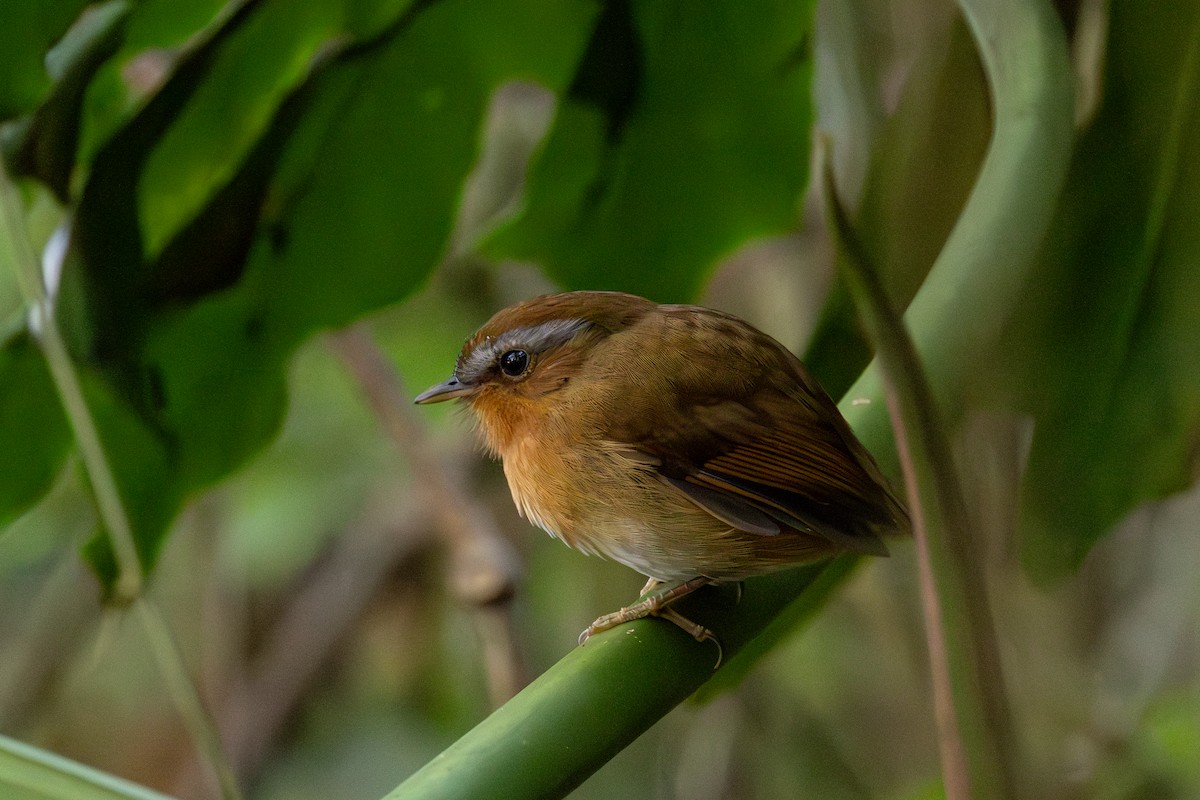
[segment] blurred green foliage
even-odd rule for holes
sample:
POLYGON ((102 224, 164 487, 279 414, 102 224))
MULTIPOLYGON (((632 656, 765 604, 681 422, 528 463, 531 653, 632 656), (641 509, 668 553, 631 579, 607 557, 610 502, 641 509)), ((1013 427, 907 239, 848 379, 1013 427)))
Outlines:
MULTIPOLYGON (((0 10, 0 143, 29 203, 34 241, 44 244, 48 216, 72 229, 55 311, 79 366, 141 548, 193 664, 214 698, 233 696, 310 580, 357 531, 400 538, 428 500, 412 495, 413 471, 380 435, 340 364, 313 334, 371 314, 373 333, 415 389, 446 376, 461 340, 496 307, 552 286, 629 289, 660 299, 734 306, 770 332, 787 326, 760 310, 828 290, 829 255, 806 262, 725 259, 766 236, 819 237, 802 217, 813 118, 832 136, 865 240, 898 300, 911 299, 955 223, 989 139, 988 93, 968 35, 948 4, 927 0, 820 4, 805 1, 714 4, 524 0, 71 3, 36 0, 0 10), (501 213, 464 222, 472 203, 501 213)), ((1018 307, 952 416, 965 420, 963 469, 977 478, 980 531, 1037 797, 1195 797, 1197 625, 1195 494, 1162 501, 1193 483, 1200 430, 1200 145, 1200 6, 1117 1, 1061 3, 1080 85, 1077 142, 1054 222, 1018 307), (981 409, 1001 420, 983 433, 968 424, 981 409), (1146 645, 1138 631, 1151 623, 1171 633, 1146 645)), ((936 770, 909 554, 902 546, 890 563, 862 570, 801 637, 787 640, 734 692, 670 716, 581 788, 578 795, 720 796, 933 797, 936 770)), ((88 560, 104 587, 115 573, 103 532, 93 532, 56 395, 21 314, 4 322, 0 360, 0 621, 0 728, 157 787, 193 796, 204 789, 132 631, 105 627, 89 668, 97 601, 74 561, 86 527, 88 560)), ((379 797, 486 713, 484 647, 445 589, 443 549, 415 536, 346 619, 310 610, 312 625, 346 644, 299 653, 323 661, 244 770, 261 797, 379 797)), ((530 567, 511 614, 532 675, 554 662, 588 618, 628 600, 638 579, 517 527, 496 469, 479 465, 455 416, 433 412, 432 442, 503 521, 530 567)), ((868 356, 837 286, 813 340, 811 363, 831 388, 848 384, 868 356)), ((10 295, 6 253, 0 254, 0 297, 10 295)))
POLYGON ((526 259, 545 265, 549 275, 564 288, 603 288, 637 293, 664 303, 694 298, 712 262, 752 238, 780 234, 792 227, 807 177, 811 108, 813 3, 809 2, 760 2, 752 10, 715 4, 700 13, 688 2, 632 3, 623 0, 606 4, 532 170, 522 209, 485 247, 489 255, 526 259))
POLYGON ((1190 7, 1182 14, 1166 5, 1146 9, 1114 3, 1103 73, 1104 99, 1079 139, 1059 211, 1043 251, 1038 281, 1029 285, 999 355, 1007 368, 1002 381, 1018 397, 1015 404, 1038 418, 1023 499, 1023 548, 1026 567, 1039 576, 1059 577, 1077 568, 1093 544, 1133 507, 1191 485, 1200 417, 1200 327, 1196 324, 1200 297, 1200 152, 1193 134, 1200 122, 1200 8, 1190 7))

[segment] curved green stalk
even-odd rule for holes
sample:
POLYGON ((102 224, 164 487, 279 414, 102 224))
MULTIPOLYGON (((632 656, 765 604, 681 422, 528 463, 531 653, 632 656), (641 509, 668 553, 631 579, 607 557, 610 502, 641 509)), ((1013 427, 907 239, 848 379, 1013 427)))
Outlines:
MULTIPOLYGON (((387 798, 553 798, 565 795, 714 675, 718 652, 712 644, 696 642, 675 626, 662 620, 644 619, 606 631, 573 650, 501 708, 389 794, 387 798)), ((857 560, 854 556, 747 581, 740 599, 734 587, 723 587, 700 599, 688 598, 677 605, 687 617, 715 631, 726 659, 740 650, 794 600, 802 611, 815 611, 830 587, 830 575, 835 580, 857 560)))
MULTIPOLYGON (((922 286, 904 316, 941 408, 952 414, 970 368, 994 340, 1009 315, 1032 266, 1053 214, 1069 162, 1073 129, 1073 86, 1064 32, 1049 0, 959 0, 959 5, 975 39, 991 91, 994 125, 989 147, 976 182, 957 223, 922 286), (970 315, 969 324, 963 322, 964 311, 970 315)), ((874 442, 890 439, 886 415, 867 413, 868 402, 844 410, 859 436, 874 442)), ((875 402, 883 400, 878 367, 873 363, 846 395, 875 402)), ((871 448, 886 460, 892 448, 871 448)))

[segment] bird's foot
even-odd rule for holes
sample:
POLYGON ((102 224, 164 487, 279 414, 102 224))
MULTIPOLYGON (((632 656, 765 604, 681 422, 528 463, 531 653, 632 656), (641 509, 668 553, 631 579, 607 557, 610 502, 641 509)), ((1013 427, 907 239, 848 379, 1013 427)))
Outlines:
POLYGON ((651 578, 643 588, 643 597, 635 604, 599 617, 581 633, 578 641, 580 645, 585 644, 592 636, 622 624, 650 616, 657 616, 676 625, 700 642, 712 641, 718 649, 718 657, 714 670, 722 663, 723 651, 720 642, 712 631, 688 619, 668 606, 710 582, 710 578, 697 577, 671 586, 663 590, 646 595, 648 591, 654 590, 664 582, 651 578))

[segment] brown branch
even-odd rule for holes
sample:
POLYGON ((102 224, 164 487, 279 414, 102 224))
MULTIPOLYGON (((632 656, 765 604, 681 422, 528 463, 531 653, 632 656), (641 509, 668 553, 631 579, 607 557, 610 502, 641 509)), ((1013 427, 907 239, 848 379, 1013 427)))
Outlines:
POLYGON ((472 611, 483 648, 491 701, 497 707, 515 694, 528 681, 512 629, 511 601, 520 572, 520 558, 491 515, 434 451, 424 426, 412 409, 412 401, 395 369, 379 350, 366 326, 360 323, 330 336, 330 344, 359 385, 378 420, 410 463, 421 494, 430 499, 438 530, 450 550, 452 561, 450 586, 461 603, 472 611))
MULTIPOLYGON (((370 522, 371 514, 336 538, 326 556, 303 581, 266 636, 257 656, 246 667, 241 677, 216 700, 218 727, 235 772, 244 785, 257 773, 288 720, 318 675, 334 656, 337 649, 393 575, 397 566, 431 541, 429 519, 422 513, 413 513, 384 525, 370 522)), ((201 783, 200 764, 193 759, 181 769, 174 783, 176 795, 187 796, 201 783)))

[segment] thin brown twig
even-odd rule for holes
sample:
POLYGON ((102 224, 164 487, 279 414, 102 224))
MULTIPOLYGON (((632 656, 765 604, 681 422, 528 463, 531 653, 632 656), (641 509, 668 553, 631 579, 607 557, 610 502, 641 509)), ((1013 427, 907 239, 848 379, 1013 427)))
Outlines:
POLYGON ((434 451, 423 424, 411 410, 411 399, 395 369, 379 350, 365 324, 359 323, 330 336, 330 345, 357 382, 379 422, 411 464, 422 495, 428 498, 440 532, 452 555, 451 588, 460 601, 472 611, 482 645, 491 701, 497 708, 528 682, 512 626, 511 601, 520 572, 520 560, 511 543, 505 538, 489 511, 468 491, 434 451))
POLYGON ((943 783, 946 797, 952 800, 968 800, 971 796, 969 772, 951 686, 950 659, 945 634, 945 622, 932 568, 932 561, 923 504, 904 418, 896 393, 889 382, 884 382, 885 400, 894 430, 897 453, 904 480, 906 500, 909 509, 915 546, 917 552, 918 580, 930 670, 943 783))
MULTIPOLYGON (((365 520, 350 527, 335 539, 328 553, 298 587, 267 633, 257 656, 246 667, 240 679, 226 690, 218 705, 218 723, 236 774, 244 782, 251 783, 306 691, 337 651, 338 647, 394 573, 396 566, 429 542, 430 521, 423 513, 413 512, 382 525, 365 520)), ((183 768, 175 780, 176 793, 183 795, 200 780, 200 765, 194 761, 183 768)))

